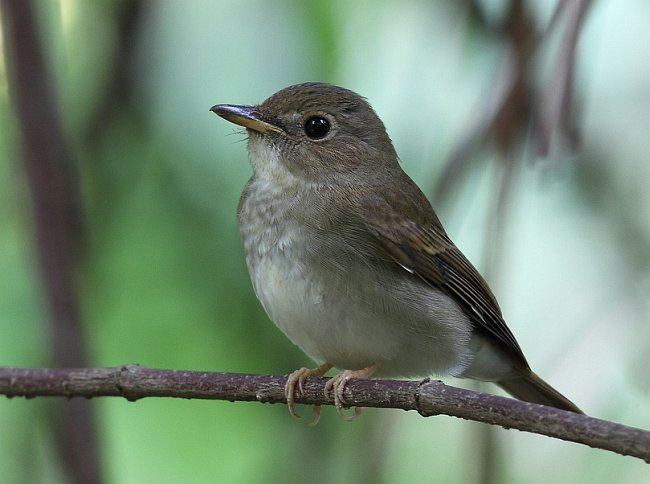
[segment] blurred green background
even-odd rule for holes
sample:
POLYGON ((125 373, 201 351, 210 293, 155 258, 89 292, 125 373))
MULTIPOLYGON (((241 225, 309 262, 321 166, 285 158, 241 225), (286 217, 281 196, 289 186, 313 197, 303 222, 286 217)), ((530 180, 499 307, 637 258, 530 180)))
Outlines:
MULTIPOLYGON (((235 212, 240 191, 250 174, 244 135, 207 110, 215 103, 254 104, 289 84, 317 80, 343 85, 367 97, 386 125, 406 170, 431 198, 445 166, 490 103, 509 46, 497 26, 518 1, 390 1, 188 1, 46 0, 36 3, 39 32, 54 80, 67 142, 72 146, 80 177, 86 235, 77 286, 92 367, 137 363, 151 367, 282 374, 312 363, 269 322, 251 288, 236 227, 235 212)), ((537 158, 529 130, 522 128, 514 148, 504 149, 488 135, 467 154, 473 163, 435 207, 453 239, 489 279, 510 325, 534 369, 591 415, 639 427, 650 428, 650 66, 650 4, 645 0, 600 0, 591 5, 576 52, 572 112, 581 142, 574 151, 558 141, 545 159, 537 158), (509 174, 507 208, 495 216, 495 197, 505 173, 509 174)), ((291 419, 285 406, 201 401, 93 399, 95 412, 102 473, 107 483, 174 482, 528 482, 648 482, 648 467, 640 461, 536 435, 495 429, 443 416, 425 419, 412 412, 368 409, 354 424, 343 423, 329 407, 315 429, 291 419)), ((49 366, 48 311, 35 247, 32 203, 21 156, 20 131, 4 61, 0 65, 0 366, 49 366)), ((0 481, 8 483, 69 481, 56 451, 45 399, 0 399, 0 481)), ((539 101, 550 79, 565 24, 544 33, 557 2, 523 1, 529 20, 539 27, 540 50, 528 68, 539 93, 526 92, 532 102, 539 101)))

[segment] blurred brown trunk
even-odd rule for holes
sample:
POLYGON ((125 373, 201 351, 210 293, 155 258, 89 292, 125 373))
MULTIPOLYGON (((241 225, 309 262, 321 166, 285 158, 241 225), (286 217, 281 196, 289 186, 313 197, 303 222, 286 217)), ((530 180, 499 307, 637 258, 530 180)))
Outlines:
MULTIPOLYGON (((56 106, 55 93, 38 36, 34 7, 32 0, 0 0, 3 25, 3 32, 10 88, 22 135, 23 157, 33 203, 38 254, 44 289, 48 302, 54 367, 86 367, 87 359, 75 282, 82 238, 80 195, 70 149, 66 144, 56 106)), ((66 477, 71 482, 95 483, 101 481, 95 430, 90 403, 82 400, 73 400, 56 406, 51 413, 56 445, 66 477)))

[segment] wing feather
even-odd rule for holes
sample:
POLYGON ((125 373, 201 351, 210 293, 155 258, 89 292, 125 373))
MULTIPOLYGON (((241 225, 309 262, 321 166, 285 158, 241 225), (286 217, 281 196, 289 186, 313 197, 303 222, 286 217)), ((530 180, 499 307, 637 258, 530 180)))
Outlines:
POLYGON ((497 301, 483 278, 449 238, 440 224, 434 222, 427 226, 423 226, 399 214, 381 197, 374 196, 363 201, 362 206, 363 214, 362 219, 367 229, 397 263, 406 270, 417 275, 429 284, 442 290, 455 300, 466 313, 476 328, 499 342, 501 347, 517 358, 522 365, 528 366, 522 351, 514 336, 504 321, 497 301))

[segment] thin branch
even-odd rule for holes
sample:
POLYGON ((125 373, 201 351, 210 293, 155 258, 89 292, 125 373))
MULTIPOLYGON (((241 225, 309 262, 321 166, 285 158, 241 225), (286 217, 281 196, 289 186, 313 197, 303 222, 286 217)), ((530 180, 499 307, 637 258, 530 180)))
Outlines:
MULTIPOLYGON (((494 395, 448 386, 439 381, 425 380, 419 381, 378 380, 353 380, 346 387, 345 398, 348 405, 355 406, 415 410, 425 417, 442 414, 548 436, 643 459, 650 464, 650 431, 635 428, 583 415, 494 395)), ((118 368, 51 369, 0 368, 0 393, 10 397, 21 396, 29 398, 40 396, 84 397, 117 396, 133 401, 146 397, 165 397, 206 399, 236 401, 256 401, 264 403, 286 403, 284 392, 285 376, 150 369, 134 365, 126 365, 118 368)), ((298 403, 313 405, 332 405, 334 400, 324 395, 323 388, 327 378, 311 378, 306 380, 305 393, 297 398, 298 403)))

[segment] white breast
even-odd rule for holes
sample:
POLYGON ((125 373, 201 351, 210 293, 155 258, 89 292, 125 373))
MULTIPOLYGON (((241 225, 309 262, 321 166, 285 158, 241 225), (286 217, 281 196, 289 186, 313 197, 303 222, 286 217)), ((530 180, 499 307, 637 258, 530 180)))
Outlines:
POLYGON ((422 376, 447 373, 460 374, 472 361, 469 346, 471 326, 461 310, 445 295, 425 285, 404 271, 404 278, 382 280, 362 262, 346 264, 347 271, 322 270, 327 264, 312 265, 308 262, 305 229, 293 220, 267 221, 263 230, 252 230, 253 224, 242 222, 248 267, 256 293, 268 315, 290 340, 318 363, 327 361, 341 369, 358 369, 377 362, 385 376, 422 376))
MULTIPOLYGON (((460 308, 448 297, 407 272, 392 271, 388 274, 380 273, 369 262, 354 257, 354 251, 348 251, 344 259, 335 260, 339 251, 331 250, 329 234, 322 234, 305 222, 313 217, 305 212, 309 198, 305 198, 304 187, 296 187, 287 170, 280 167, 267 174, 258 170, 243 193, 238 215, 249 270, 256 293, 270 318, 293 342, 318 363, 328 362, 341 369, 357 369, 376 363, 385 376, 424 376, 443 373, 460 374, 471 363, 472 353, 470 348, 471 324, 460 308)), ((260 149, 253 147, 251 157, 260 149)))

